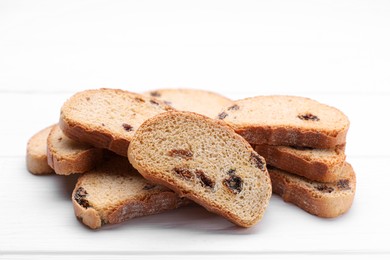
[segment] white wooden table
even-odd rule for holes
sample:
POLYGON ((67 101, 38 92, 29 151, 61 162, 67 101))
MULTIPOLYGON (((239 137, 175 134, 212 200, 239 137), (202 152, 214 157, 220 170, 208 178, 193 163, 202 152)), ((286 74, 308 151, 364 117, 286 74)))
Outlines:
POLYGON ((337 257, 348 258, 388 258, 390 254, 389 198, 390 194, 389 152, 390 70, 390 1, 231 1, 196 1, 191 3, 182 1, 65 1, 61 3, 50 1, 0 1, 0 254, 1 259, 99 259, 148 258, 171 259, 217 257, 229 259, 269 258, 274 259, 294 257, 304 259, 337 257), (77 177, 33 176, 25 168, 25 150, 28 139, 37 131, 57 121, 62 103, 76 91, 100 87, 114 87, 139 92, 162 87, 188 87, 208 89, 235 99, 256 95, 287 94, 306 96, 341 109, 350 118, 351 126, 348 134, 346 153, 357 174, 357 190, 353 206, 347 214, 334 219, 317 218, 273 195, 263 220, 253 228, 243 229, 199 207, 188 207, 158 215, 134 219, 119 225, 109 225, 95 232, 85 228, 74 216, 70 195, 77 177))

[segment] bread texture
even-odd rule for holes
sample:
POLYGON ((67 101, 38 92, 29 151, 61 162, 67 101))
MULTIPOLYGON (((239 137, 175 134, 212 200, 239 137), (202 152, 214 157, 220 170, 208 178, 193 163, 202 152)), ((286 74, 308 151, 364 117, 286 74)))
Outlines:
POLYGON ((129 143, 138 127, 147 119, 163 112, 174 110, 172 108, 161 101, 123 90, 102 88, 104 89, 88 90, 77 93, 65 102, 62 107, 59 125, 65 135, 78 142, 86 143, 99 148, 105 148, 123 156, 127 156, 127 151, 129 143))
POLYGON ((334 147, 346 144, 346 137, 349 126, 349 120, 341 111, 333 107, 318 102, 308 98, 293 96, 258 96, 235 101, 233 105, 224 109, 220 112, 216 118, 222 120, 231 126, 236 132, 244 137, 250 144, 261 144, 291 146, 300 146, 323 149, 336 148, 334 147))
POLYGON ((138 217, 155 214, 180 207, 189 204, 190 201, 179 197, 176 193, 162 186, 153 184, 145 179, 133 168, 125 157, 115 156, 101 164, 95 169, 83 174, 79 179, 72 194, 72 198, 75 214, 85 225, 92 229, 97 229, 106 224, 117 224, 133 218, 138 217))
POLYGON ((344 150, 344 146, 331 149, 314 149, 302 147, 274 146, 268 145, 255 145, 255 151, 265 158, 267 165, 299 175, 311 180, 322 182, 335 182, 344 176, 345 171, 343 171, 346 157, 344 150))
POLYGON ((151 91, 146 92, 145 94, 151 97, 157 98, 161 100, 170 105, 176 109, 182 111, 186 111, 198 113, 209 117, 214 118, 215 116, 222 108, 227 107, 233 104, 232 100, 214 92, 204 90, 196 89, 189 89, 180 88, 176 89, 158 89, 151 91))
POLYGON ((343 170, 344 177, 335 182, 316 182, 272 167, 268 167, 269 172, 272 182, 273 193, 280 195, 284 201, 293 203, 304 210, 314 215, 325 218, 334 218, 348 211, 352 204, 356 189, 356 178, 355 173, 352 167, 349 163, 345 163, 343 170))
POLYGON ((63 175, 67 175, 77 173, 84 173, 94 168, 103 158, 103 149, 94 147, 90 145, 77 142, 71 139, 64 134, 58 125, 53 126, 47 139, 47 161, 51 168, 53 168, 56 174, 63 175))
POLYGON ((47 155, 47 139, 50 132, 53 126, 53 125, 41 130, 32 136, 29 140, 27 144, 26 159, 26 165, 29 172, 33 174, 37 175, 50 174, 55 172, 48 164, 47 155))
POLYGON ((248 143, 224 123, 199 114, 188 112, 168 112, 156 116, 145 121, 136 132, 129 147, 128 157, 131 163, 146 179, 165 186, 175 191, 181 196, 188 198, 203 206, 210 211, 221 215, 239 226, 249 227, 260 221, 268 204, 272 192, 270 180, 264 159, 256 153, 248 143))

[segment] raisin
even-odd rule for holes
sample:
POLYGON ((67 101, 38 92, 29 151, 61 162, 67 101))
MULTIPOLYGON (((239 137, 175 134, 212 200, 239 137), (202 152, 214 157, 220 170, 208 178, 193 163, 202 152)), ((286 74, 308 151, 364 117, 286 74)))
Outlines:
POLYGON ((145 100, 139 97, 135 97, 135 99, 136 101, 144 103, 145 101, 145 100))
POLYGON ((229 115, 225 112, 220 112, 222 113, 218 114, 218 118, 221 120, 222 120, 228 116, 229 115))
POLYGON ((241 178, 237 176, 230 176, 229 178, 225 179, 224 179, 223 183, 229 190, 235 194, 237 194, 241 192, 242 190, 243 183, 241 178))
POLYGON ((156 185, 148 183, 143 187, 143 190, 150 190, 156 187, 156 185))
POLYGON ((239 106, 237 104, 235 104, 231 106, 226 110, 232 111, 230 110, 239 110, 239 106))
POLYGON ((183 158, 187 160, 191 159, 193 156, 192 152, 188 150, 182 149, 175 149, 168 151, 168 155, 172 157, 179 157, 183 158))
POLYGON ((150 91, 150 96, 155 97, 161 97, 161 93, 157 91, 152 91, 151 93, 150 91))
POLYGON ((338 189, 343 190, 349 190, 350 188, 349 184, 349 180, 347 179, 342 179, 338 181, 337 184, 338 189))
POLYGON ((252 161, 253 162, 254 162, 256 167, 264 171, 265 169, 265 162, 262 157, 260 157, 257 153, 253 152, 252 151, 250 158, 252 161))
POLYGON ((90 101, 90 97, 86 97, 86 100, 89 101, 90 101))
POLYGON ((105 126, 105 124, 103 123, 100 124, 103 126, 105 126))
POLYGON ((80 187, 81 188, 78 188, 74 196, 74 198, 78 204, 85 208, 91 207, 87 199, 86 198, 87 194, 88 194, 84 188, 80 187))
POLYGON ((58 140, 60 142, 64 139, 61 137, 59 137, 58 140))
POLYGON ((235 169, 229 169, 227 173, 230 177, 231 176, 235 175, 236 171, 235 169))
POLYGON ((193 177, 193 173, 188 169, 181 168, 175 167, 173 170, 175 173, 176 174, 180 176, 185 178, 186 179, 191 179, 193 177))
POLYGON ((202 170, 196 170, 195 173, 196 177, 198 177, 200 179, 202 186, 207 186, 205 187, 213 188, 215 184, 214 181, 212 181, 209 177, 208 178, 202 170))
POLYGON ((314 121, 319 121, 320 119, 316 116, 310 113, 306 113, 308 114, 301 115, 303 114, 299 115, 298 116, 299 119, 309 121, 307 120, 314 121))
POLYGON ((328 186, 324 184, 322 184, 315 187, 315 188, 320 191, 326 193, 330 193, 334 191, 334 188, 328 186))
POLYGON ((122 126, 126 132, 127 130, 128 132, 133 130, 133 127, 130 125, 126 123, 123 123, 122 126))
POLYGON ((154 105, 160 105, 157 101, 153 100, 150 100, 150 103, 154 105))

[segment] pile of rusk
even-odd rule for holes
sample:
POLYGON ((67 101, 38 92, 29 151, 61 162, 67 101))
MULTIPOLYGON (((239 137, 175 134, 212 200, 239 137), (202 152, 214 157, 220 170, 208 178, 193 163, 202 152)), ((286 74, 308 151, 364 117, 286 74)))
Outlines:
POLYGON ((344 153, 349 120, 340 110, 307 98, 294 96, 258 96, 234 101, 212 92, 189 89, 162 89, 139 94, 117 89, 95 89, 76 93, 65 102, 61 108, 59 122, 35 134, 27 143, 27 167, 30 172, 37 175, 55 173, 61 175, 80 174, 71 197, 76 215, 87 226, 94 229, 99 228, 104 224, 120 223, 131 218, 155 214, 190 204, 198 204, 240 226, 249 227, 260 221, 268 205, 272 192, 279 195, 285 200, 316 216, 329 218, 338 216, 348 211, 353 201, 356 185, 355 174, 344 153))

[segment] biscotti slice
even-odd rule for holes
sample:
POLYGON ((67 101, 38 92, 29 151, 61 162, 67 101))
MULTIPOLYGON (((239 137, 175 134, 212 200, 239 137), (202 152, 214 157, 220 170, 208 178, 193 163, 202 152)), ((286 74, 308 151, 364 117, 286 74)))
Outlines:
POLYGON ((250 144, 261 144, 291 146, 300 146, 324 149, 333 148, 346 143, 346 136, 349 126, 349 120, 341 111, 333 107, 318 102, 308 98, 295 96, 257 96, 236 101, 232 106, 225 108, 222 112, 218 114, 217 118, 224 121, 234 128, 236 132, 243 136, 250 144))
POLYGON ((244 227, 252 226, 261 219, 268 204, 271 194, 271 186, 264 159, 258 155, 246 141, 225 124, 202 115, 190 112, 168 112, 156 116, 144 122, 136 132, 130 145, 128 155, 131 163, 145 178, 168 187, 175 191, 180 195, 188 198, 203 206, 210 211, 220 214, 232 222, 244 227))
POLYGON ((47 154, 47 139, 50 132, 53 126, 49 126, 33 135, 29 140, 27 144, 26 159, 26 163, 28 171, 33 174, 39 175, 46 174, 50 174, 54 172, 52 168, 48 165, 47 154))
POLYGON ((103 159, 103 149, 94 147, 90 145, 77 142, 71 139, 64 134, 58 125, 53 126, 47 139, 47 162, 54 170, 56 174, 63 175, 67 175, 77 173, 83 173, 92 169, 103 159))
POLYGON ((256 145, 255 149, 260 155, 264 157, 268 165, 273 166, 279 169, 308 178, 308 179, 321 182, 334 182, 342 178, 345 171, 343 171, 346 156, 344 152, 344 146, 331 149, 313 149, 305 147, 272 146, 270 145, 256 145))
POLYGON ((97 89, 83 91, 75 94, 63 104, 61 111, 60 122, 60 127, 66 136, 78 142, 87 143, 100 148, 105 148, 123 156, 127 156, 128 145, 137 129, 146 119, 163 112, 174 110, 171 107, 158 100, 145 96, 122 90, 114 89, 97 89))
POLYGON ((154 184, 146 180, 131 166, 126 157, 116 156, 101 164, 97 168, 86 173, 80 176, 72 194, 72 198, 75 214, 85 225, 93 229, 99 228, 104 224, 115 224, 120 223, 132 218, 160 213, 164 211, 177 208, 190 203, 190 201, 179 197, 176 193, 162 186, 154 184))
POLYGON ((272 181, 272 188, 274 193, 280 195, 284 201, 293 203, 304 210, 319 217, 330 218, 336 217, 348 211, 352 205, 356 189, 356 179, 354 171, 351 165, 346 162, 343 169, 343 172, 344 177, 335 182, 331 182, 327 183, 311 181, 307 179, 272 167, 267 167, 272 181))
POLYGON ((197 89, 188 89, 181 88, 177 89, 159 89, 147 92, 145 94, 159 99, 164 101, 173 107, 178 110, 183 111, 195 112, 209 117, 214 118, 217 113, 223 108, 232 105, 233 101, 219 94, 209 91, 197 89))

